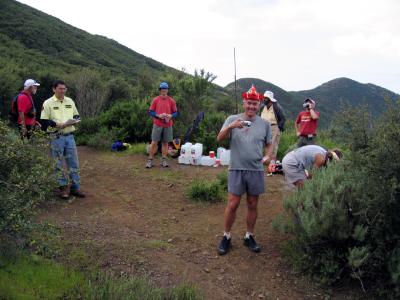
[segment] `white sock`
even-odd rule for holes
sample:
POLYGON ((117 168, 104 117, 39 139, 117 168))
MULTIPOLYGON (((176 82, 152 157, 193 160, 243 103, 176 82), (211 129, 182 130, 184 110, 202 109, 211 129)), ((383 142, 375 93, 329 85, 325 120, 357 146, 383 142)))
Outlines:
POLYGON ((246 231, 245 238, 246 239, 247 239, 251 236, 253 236, 253 233, 247 232, 246 231))
POLYGON ((228 240, 231 239, 231 233, 229 232, 224 232, 224 235, 228 240))

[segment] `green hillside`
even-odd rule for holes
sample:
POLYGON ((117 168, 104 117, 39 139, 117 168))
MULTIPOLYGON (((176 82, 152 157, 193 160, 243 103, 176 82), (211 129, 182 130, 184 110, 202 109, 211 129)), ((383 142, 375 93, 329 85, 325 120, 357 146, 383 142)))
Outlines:
POLYGON ((113 100, 130 96, 138 96, 144 88, 148 88, 166 74, 176 74, 181 73, 154 60, 138 53, 110 39, 97 35, 93 35, 65 23, 56 18, 41 12, 28 6, 12 0, 0 0, 0 95, 4 114, 4 106, 20 87, 24 79, 32 77, 41 82, 43 87, 39 90, 38 99, 46 97, 51 93, 50 83, 56 78, 74 78, 86 72, 91 76, 104 82, 110 90, 108 100, 113 100))

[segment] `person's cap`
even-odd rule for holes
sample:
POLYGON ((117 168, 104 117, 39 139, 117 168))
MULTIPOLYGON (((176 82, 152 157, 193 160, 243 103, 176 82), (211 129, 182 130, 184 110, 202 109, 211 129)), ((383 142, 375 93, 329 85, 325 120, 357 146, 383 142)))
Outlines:
POLYGON ((169 89, 169 86, 167 82, 161 82, 159 87, 160 91, 162 89, 169 89))
POLYGON ((277 102, 277 101, 274 97, 274 95, 272 91, 265 91, 264 96, 264 97, 269 99, 273 102, 277 102))
POLYGON ((32 79, 27 79, 24 83, 24 88, 28 88, 32 86, 40 86, 40 84, 34 80, 32 79))
POLYGON ((313 104, 314 105, 316 105, 316 101, 310 98, 306 98, 304 101, 304 103, 309 102, 313 104))
POLYGON ((248 91, 249 92, 243 92, 242 94, 242 98, 245 100, 255 100, 260 101, 264 99, 264 96, 261 94, 257 92, 257 91, 253 84, 248 91))

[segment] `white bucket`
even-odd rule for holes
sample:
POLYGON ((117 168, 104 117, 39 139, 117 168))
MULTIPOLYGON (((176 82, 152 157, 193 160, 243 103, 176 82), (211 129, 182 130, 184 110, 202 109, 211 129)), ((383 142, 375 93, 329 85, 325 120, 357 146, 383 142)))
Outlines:
POLYGON ((226 151, 226 149, 222 147, 218 147, 217 150, 217 158, 220 159, 221 159, 221 156, 222 152, 226 151))
POLYGON ((230 164, 230 150, 226 150, 222 152, 221 155, 220 160, 221 158, 221 165, 224 165, 225 166, 230 164))
POLYGON ((201 163, 202 157, 200 156, 198 157, 194 157, 190 158, 190 164, 193 165, 201 165, 201 163))
POLYGON ((181 164, 188 164, 186 165, 190 164, 191 157, 190 159, 190 157, 186 157, 181 155, 181 156, 178 157, 178 163, 181 164))
POLYGON ((181 156, 188 158, 192 157, 191 156, 191 149, 193 145, 191 144, 193 143, 188 142, 183 145, 182 144, 181 151, 181 156))
POLYGON ((209 156, 202 156, 201 159, 201 165, 206 166, 213 166, 215 163, 215 158, 216 157, 212 158, 209 156))
POLYGON ((203 145, 201 143, 197 143, 191 147, 191 157, 193 158, 197 158, 202 156, 203 152, 203 145))

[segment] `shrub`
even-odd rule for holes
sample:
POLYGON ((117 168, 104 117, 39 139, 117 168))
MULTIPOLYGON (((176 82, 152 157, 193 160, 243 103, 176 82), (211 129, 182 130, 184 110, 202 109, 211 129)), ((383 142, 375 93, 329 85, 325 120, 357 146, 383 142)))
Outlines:
POLYGON ((188 190, 188 194, 189 198, 195 201, 204 202, 217 202, 225 200, 225 193, 223 187, 219 181, 207 181, 201 180, 199 181, 194 181, 190 186, 188 190))
POLYGON ((217 178, 221 186, 223 187, 224 191, 227 191, 228 189, 228 173, 225 171, 220 173, 217 176, 217 178))
MULTIPOLYGON (((353 118, 348 128, 356 128, 363 138, 346 130, 346 143, 352 148, 347 160, 316 172, 312 179, 306 183, 304 189, 294 193, 285 199, 284 206, 290 217, 281 223, 281 227, 294 235, 287 248, 288 257, 297 268, 328 284, 344 281, 357 280, 365 291, 381 299, 398 299, 400 295, 400 206, 400 161, 394 158, 400 157, 400 101, 395 105, 390 105, 387 111, 373 128, 369 122, 365 122, 369 117, 359 119, 353 118)), ((355 114, 364 114, 361 109, 355 114)))
POLYGON ((4 123, 0 122, 0 186, 0 237, 3 235, 16 237, 25 233, 31 224, 30 219, 35 210, 35 207, 40 203, 51 197, 51 191, 54 184, 52 162, 48 154, 48 144, 46 138, 37 133, 30 142, 24 142, 20 139, 18 134, 6 126, 4 123))

